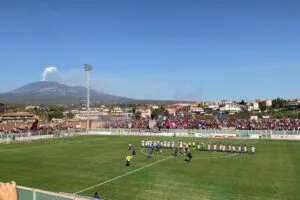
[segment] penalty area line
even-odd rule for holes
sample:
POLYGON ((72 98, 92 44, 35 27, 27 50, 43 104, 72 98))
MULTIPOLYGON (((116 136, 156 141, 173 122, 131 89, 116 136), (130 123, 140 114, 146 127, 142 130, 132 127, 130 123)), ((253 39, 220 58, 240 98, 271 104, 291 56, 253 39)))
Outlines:
POLYGON ((121 175, 116 177, 100 183, 87 188, 81 190, 72 194, 77 195, 81 193, 89 190, 94 188, 105 184, 118 179, 131 174, 139 171, 149 167, 153 165, 157 164, 173 157, 174 156, 170 156, 166 158, 165 158, 150 164, 134 170, 121 175))

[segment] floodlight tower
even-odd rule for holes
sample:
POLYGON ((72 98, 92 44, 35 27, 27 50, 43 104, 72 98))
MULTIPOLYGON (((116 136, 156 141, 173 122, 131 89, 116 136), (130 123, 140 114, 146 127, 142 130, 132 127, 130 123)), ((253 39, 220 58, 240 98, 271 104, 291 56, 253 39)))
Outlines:
POLYGON ((84 64, 84 69, 86 73, 86 80, 87 96, 87 122, 86 133, 88 133, 89 127, 90 110, 90 84, 89 75, 91 70, 92 72, 92 65, 90 64, 84 64))

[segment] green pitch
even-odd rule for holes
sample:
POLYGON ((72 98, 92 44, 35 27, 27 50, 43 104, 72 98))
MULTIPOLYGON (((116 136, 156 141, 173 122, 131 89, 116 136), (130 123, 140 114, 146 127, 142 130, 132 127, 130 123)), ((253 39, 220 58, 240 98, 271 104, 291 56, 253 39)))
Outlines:
MULTIPOLYGON (((172 200, 176 199, 180 200, 185 199, 194 200, 205 199, 234 199, 238 200, 245 199, 262 199, 267 200, 296 199, 300 197, 300 142, 290 141, 236 140, 223 140, 225 144, 232 143, 255 144, 256 150, 256 155, 235 155, 226 153, 208 152, 193 152, 192 162, 188 163, 184 161, 185 157, 170 157, 172 150, 166 150, 161 154, 155 154, 154 158, 148 159, 145 154, 147 150, 142 153, 140 146, 142 139, 146 140, 150 137, 108 136, 77 136, 71 138, 35 141, 30 143, 0 144, 0 181, 4 182, 14 180, 19 185, 58 192, 76 193, 83 190, 80 195, 92 196, 97 191, 104 199, 121 200, 129 199, 146 200, 155 199, 172 200), (125 158, 128 152, 128 143, 136 144, 137 148, 137 156, 133 158, 130 167, 125 167, 125 158)), ((170 138, 157 138, 167 140, 200 141, 206 143, 210 141, 218 142, 222 140, 170 138)))

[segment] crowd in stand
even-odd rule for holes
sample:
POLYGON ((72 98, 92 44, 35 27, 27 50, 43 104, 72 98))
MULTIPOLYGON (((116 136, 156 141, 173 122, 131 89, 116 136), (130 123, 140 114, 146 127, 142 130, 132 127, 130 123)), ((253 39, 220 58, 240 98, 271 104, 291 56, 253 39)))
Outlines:
POLYGON ((35 129, 34 130, 30 130, 31 126, 23 125, 24 126, 14 127, 11 128, 7 126, 1 126, 0 124, 0 133, 6 133, 4 134, 11 133, 28 133, 29 131, 32 132, 42 132, 50 134, 54 134, 57 131, 63 130, 67 130, 71 128, 73 128, 69 126, 63 125, 59 124, 61 125, 40 125, 35 129))
MULTIPOLYGON (((173 118, 161 120, 156 120, 156 125, 151 128, 162 129, 170 129, 168 121, 171 121, 177 125, 171 128, 184 129, 225 129, 248 130, 300 130, 300 119, 260 119, 256 120, 234 119, 223 119, 225 120, 217 119, 209 119, 203 120, 197 117, 193 118, 186 118, 183 117, 179 118, 173 118)), ((149 120, 144 119, 127 121, 119 120, 116 119, 105 122, 105 128, 126 128, 145 129, 149 128, 149 120)))
MULTIPOLYGON (((121 128, 126 129, 128 128, 144 130, 149 129, 161 130, 170 129, 202 129, 206 130, 215 129, 224 129, 247 130, 295 130, 300 131, 300 119, 259 119, 255 120, 235 119, 221 119, 215 118, 207 119, 203 119, 199 116, 193 117, 189 117, 175 116, 177 117, 166 118, 158 120, 146 119, 132 119, 116 118, 112 118, 103 122, 103 128, 121 128), (175 125, 171 126, 170 127, 170 122, 175 125)), ((17 133, 38 132, 46 132, 51 135, 57 131, 66 130, 74 128, 65 124, 58 124, 54 125, 44 124, 39 124, 34 130, 30 130, 31 125, 14 126, 12 123, 12 127, 8 126, 4 126, 0 124, 0 133, 17 133)))

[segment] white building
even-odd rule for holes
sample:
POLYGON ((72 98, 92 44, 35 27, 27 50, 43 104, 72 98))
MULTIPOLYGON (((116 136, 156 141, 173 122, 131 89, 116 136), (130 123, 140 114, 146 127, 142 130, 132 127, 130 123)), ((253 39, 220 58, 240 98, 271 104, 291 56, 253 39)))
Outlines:
POLYGON ((191 106, 191 103, 177 103, 173 105, 176 106, 180 106, 184 107, 191 106))
POLYGON ((40 110, 40 107, 39 106, 29 105, 30 106, 26 106, 25 109, 26 111, 31 110, 40 110))
POLYGON ((148 106, 152 109, 158 109, 160 107, 156 105, 150 105, 148 106))
POLYGON ((232 112, 240 112, 241 110, 241 108, 237 105, 233 103, 227 103, 222 107, 220 107, 220 111, 225 112, 225 111, 232 112))
POLYGON ((217 105, 209 105, 208 108, 214 110, 218 110, 220 107, 217 105))
MULTIPOLYGON (((82 120, 86 120, 87 118, 87 114, 89 113, 85 110, 81 110, 83 111, 78 111, 78 112, 75 116, 76 119, 82 120)), ((96 110, 90 110, 89 115, 89 119, 93 120, 97 120, 99 118, 100 114, 100 112, 96 110)))
POLYGON ((254 104, 253 102, 253 110, 255 111, 259 111, 260 110, 259 103, 255 102, 254 104))
POLYGON ((190 112, 195 113, 204 113, 204 109, 200 107, 191 107, 190 110, 190 112))
POLYGON ((272 100, 266 100, 265 103, 266 107, 271 107, 272 105, 272 100))

